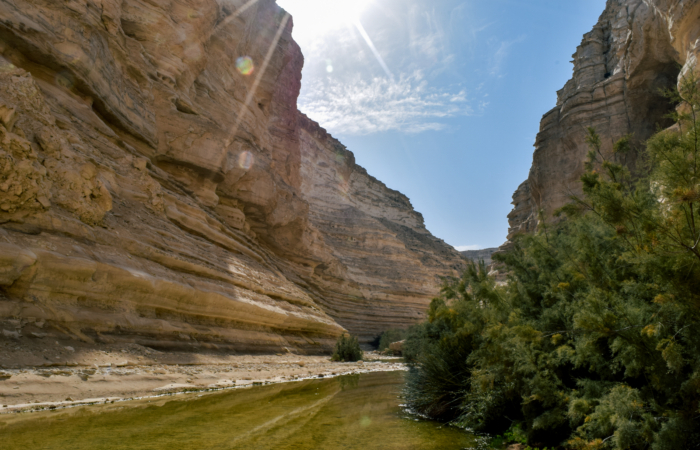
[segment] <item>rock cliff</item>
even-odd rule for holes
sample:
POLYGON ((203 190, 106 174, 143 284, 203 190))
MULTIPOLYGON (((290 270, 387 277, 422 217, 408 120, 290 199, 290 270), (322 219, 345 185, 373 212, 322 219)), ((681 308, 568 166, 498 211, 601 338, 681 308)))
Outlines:
POLYGON ((468 260, 478 263, 483 260, 486 266, 490 266, 493 262, 492 255, 498 251, 498 248, 486 248, 488 249, 460 251, 461 255, 468 260))
MULTIPOLYGON (((672 106, 658 92, 663 88, 669 88, 678 80, 680 66, 682 75, 697 67, 698 39, 700 35, 700 3, 696 0, 608 0, 606 8, 593 30, 585 35, 573 58, 574 70, 572 79, 558 93, 557 105, 543 117, 536 140, 532 166, 527 180, 521 184, 513 196, 514 208, 508 217, 510 226, 508 240, 519 233, 534 232, 540 220, 552 220, 552 213, 568 202, 570 194, 581 194, 580 179, 588 148, 585 142, 586 127, 594 127, 601 136, 604 151, 609 151, 618 139, 631 133, 638 147, 659 128, 670 125, 665 117, 672 106)), ((629 166, 634 170, 637 158, 633 153, 628 160, 629 166)))
POLYGON ((90 342, 135 342, 153 347, 265 352, 285 349, 310 353, 326 351, 345 329, 367 341, 389 327, 404 327, 420 319, 444 277, 463 267, 459 253, 429 233, 406 197, 384 185, 355 164, 353 154, 296 109, 304 57, 291 37, 292 19, 271 0, 5 0, 0 3, 0 327, 7 336, 44 336, 48 329, 90 342))
POLYGON ((407 197, 387 187, 356 164, 353 155, 314 122, 301 115, 299 119, 302 155, 302 195, 308 201, 310 228, 317 237, 317 242, 309 248, 319 263, 306 280, 319 294, 314 297, 328 314, 366 341, 374 339, 380 331, 390 328, 404 328, 422 318, 428 304, 426 300, 435 296, 441 283, 439 275, 459 274, 464 264, 457 251, 426 231, 422 215, 414 211, 407 197))

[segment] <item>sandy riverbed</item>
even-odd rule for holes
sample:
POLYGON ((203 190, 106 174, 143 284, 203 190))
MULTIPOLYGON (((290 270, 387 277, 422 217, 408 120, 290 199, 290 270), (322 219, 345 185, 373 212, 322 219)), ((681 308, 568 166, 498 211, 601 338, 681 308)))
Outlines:
POLYGON ((135 344, 94 347, 79 347, 74 343, 57 341, 35 347, 14 341, 0 341, 0 414, 19 411, 151 396, 172 392, 211 389, 290 381, 306 378, 336 376, 341 374, 401 370, 405 368, 400 359, 387 357, 370 351, 365 354, 365 361, 354 363, 331 362, 327 356, 303 356, 290 353, 271 355, 225 355, 213 353, 162 352, 135 344))

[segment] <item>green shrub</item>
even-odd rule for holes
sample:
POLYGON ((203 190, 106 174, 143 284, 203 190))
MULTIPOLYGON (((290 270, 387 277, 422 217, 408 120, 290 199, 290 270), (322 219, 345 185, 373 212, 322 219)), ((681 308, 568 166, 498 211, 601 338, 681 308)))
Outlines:
POLYGON ((422 352, 422 344, 429 342, 426 338, 426 330, 424 324, 418 324, 408 328, 404 344, 402 353, 405 360, 410 363, 415 363, 418 357, 422 352))
POLYGON ((408 333, 408 331, 404 329, 390 329, 385 331, 379 336, 377 348, 378 351, 384 351, 388 349, 390 344, 396 342, 401 341, 405 339, 408 333))
POLYGON ((607 151, 593 129, 587 137, 591 150, 582 180, 584 194, 560 211, 569 218, 555 226, 542 226, 537 235, 520 236, 507 253, 495 257, 510 275, 507 285, 499 285, 485 274, 485 268, 471 263, 460 280, 447 280, 439 296, 431 304, 426 322, 410 332, 405 346, 412 354, 406 395, 410 405, 418 411, 478 431, 503 435, 514 420, 520 427, 508 440, 526 441, 531 447, 560 446, 569 449, 670 450, 700 447, 700 179, 700 92, 694 77, 684 79, 675 98, 684 104, 676 118, 678 126, 653 136, 636 165, 648 164, 648 176, 632 178, 623 162, 632 151, 632 140, 627 136, 607 151))
POLYGON ((527 435, 523 431, 520 424, 513 424, 504 434, 505 439, 509 442, 517 443, 521 443, 523 444, 527 443, 527 435))
POLYGON ((348 336, 344 334, 339 339, 336 344, 331 360, 334 361, 342 361, 351 362, 358 361, 363 359, 363 353, 361 349, 357 338, 352 336, 348 336))

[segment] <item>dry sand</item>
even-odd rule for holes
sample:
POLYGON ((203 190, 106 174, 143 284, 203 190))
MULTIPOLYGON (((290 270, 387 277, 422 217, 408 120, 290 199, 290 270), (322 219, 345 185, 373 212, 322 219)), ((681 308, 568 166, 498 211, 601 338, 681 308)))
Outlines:
POLYGON ((405 370, 399 358, 386 357, 373 352, 365 352, 365 361, 354 363, 331 362, 327 356, 303 356, 290 353, 271 355, 226 355, 214 353, 162 352, 136 344, 87 345, 71 340, 42 339, 38 340, 0 338, 0 414, 5 413, 152 396, 173 392, 227 388, 365 372, 405 370))

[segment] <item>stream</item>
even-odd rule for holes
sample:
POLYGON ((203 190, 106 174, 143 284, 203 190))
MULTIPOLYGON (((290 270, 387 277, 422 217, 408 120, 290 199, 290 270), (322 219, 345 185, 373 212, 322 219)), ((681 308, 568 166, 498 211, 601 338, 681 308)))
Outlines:
POLYGON ((473 447, 475 437, 458 429, 418 419, 404 411, 400 406, 404 372, 380 372, 366 374, 253 387, 220 392, 179 395, 49 411, 4 415, 0 416, 0 446, 3 450, 26 449, 142 449, 146 450, 213 449, 279 450, 334 449, 360 450, 383 449, 458 450, 473 447))

